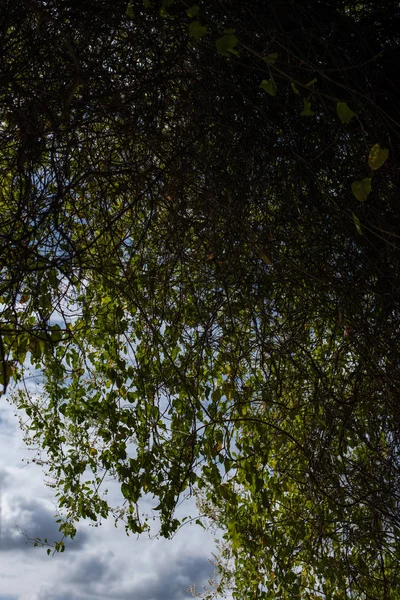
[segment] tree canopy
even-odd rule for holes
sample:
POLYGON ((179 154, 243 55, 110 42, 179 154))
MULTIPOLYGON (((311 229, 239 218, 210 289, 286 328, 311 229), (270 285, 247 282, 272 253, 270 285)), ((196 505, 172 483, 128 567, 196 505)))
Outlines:
POLYGON ((400 332, 399 175, 399 10, 396 2, 232 1, 136 0, 7 0, 1 15, 0 96, 0 238, 0 372, 4 392, 12 379, 21 383, 13 399, 24 416, 27 441, 42 452, 62 510, 61 534, 72 537, 81 517, 95 521, 114 513, 130 532, 144 532, 152 516, 141 513, 140 499, 154 495, 162 535, 171 537, 180 525, 174 510, 184 495, 201 495, 205 515, 223 529, 227 544, 221 558, 222 587, 232 579, 236 598, 399 598, 400 522, 400 434, 398 341, 400 332), (102 483, 111 474, 120 483, 123 505, 110 507, 102 483), (30 363, 44 374, 42 393, 35 393, 24 379, 30 363))

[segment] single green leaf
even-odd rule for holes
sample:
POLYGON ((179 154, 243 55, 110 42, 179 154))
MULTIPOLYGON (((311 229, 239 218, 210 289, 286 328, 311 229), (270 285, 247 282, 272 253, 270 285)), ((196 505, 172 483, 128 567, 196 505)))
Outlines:
POLYGON ((263 80, 260 85, 259 87, 265 90, 268 94, 272 96, 276 96, 276 92, 277 90, 275 82, 272 80, 263 80))
POLYGON ((371 190, 371 178, 365 178, 361 181, 356 181, 351 184, 352 193, 360 202, 364 202, 367 198, 371 190))
POLYGON ((39 339, 35 337, 32 337, 30 341, 29 348, 32 354, 35 359, 39 360, 43 354, 45 349, 45 344, 44 340, 39 339))
POLYGON ((219 53, 226 55, 229 53, 232 53, 238 55, 237 50, 236 52, 235 47, 238 43, 238 38, 232 33, 223 36, 216 41, 216 47, 219 53))
POLYGON ((354 211, 352 214, 354 223, 358 233, 361 235, 363 235, 363 230, 362 232, 361 224, 358 218, 355 214, 354 211))
POLYGON ((220 388, 216 388, 212 393, 212 400, 215 402, 219 402, 220 398, 221 400, 222 393, 220 388))
POLYGON ((129 500, 132 494, 131 490, 129 486, 129 485, 124 482, 121 485, 121 491, 124 497, 129 500))
POLYGON ((200 39, 208 33, 208 30, 206 26, 202 26, 200 22, 198 21, 193 21, 189 26, 189 35, 198 40, 200 39))
POLYGON ((130 18, 134 18, 134 12, 132 4, 132 1, 130 1, 127 6, 126 11, 126 15, 130 18))
POLYGON ((338 116, 341 122, 345 124, 347 124, 355 115, 355 114, 349 107, 346 102, 338 102, 336 107, 338 116))
POLYGON ((291 84, 291 87, 293 91, 296 95, 299 95, 300 93, 295 83, 293 81, 291 84))
POLYGON ((311 108, 311 103, 306 101, 304 101, 304 107, 300 114, 302 116, 311 116, 315 114, 315 113, 311 108))
POLYGON ((203 523, 202 523, 200 519, 196 519, 195 523, 200 526, 204 529, 206 529, 206 528, 203 523))
POLYGON ((51 327, 51 332, 50 336, 52 341, 56 343, 62 340, 63 336, 63 333, 59 325, 57 324, 56 324, 51 327))
POLYGON ((193 6, 187 9, 186 11, 187 15, 191 18, 195 17, 199 12, 199 6, 197 5, 193 5, 193 6))
POLYGON ((264 61, 269 65, 273 65, 277 59, 278 57, 278 53, 271 53, 263 58, 264 61))
POLYGON ((369 166, 372 170, 376 170, 380 168, 386 161, 388 157, 389 153, 388 149, 381 148, 379 143, 374 145, 371 149, 369 154, 368 161, 369 166))
POLYGON ((3 384, 4 388, 6 388, 9 382, 11 376, 14 375, 15 371, 15 367, 12 362, 8 361, 3 365, 1 366, 0 375, 0 383, 3 384), (5 369, 2 369, 4 365, 5 369))
POLYGON ((29 348, 29 343, 30 343, 28 335, 24 334, 17 337, 17 346, 13 354, 13 358, 21 364, 23 364, 24 361, 29 348))
POLYGON ((228 532, 231 540, 232 546, 233 551, 236 551, 239 547, 241 542, 241 538, 240 535, 237 530, 237 523, 233 521, 228 523, 228 532))

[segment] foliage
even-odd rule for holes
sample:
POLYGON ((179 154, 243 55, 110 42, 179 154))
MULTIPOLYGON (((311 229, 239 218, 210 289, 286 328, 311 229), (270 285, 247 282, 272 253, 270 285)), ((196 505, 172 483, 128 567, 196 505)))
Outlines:
POLYGON ((397 405, 400 370, 397 347, 399 335, 398 89, 390 66, 399 52, 395 9, 389 23, 377 3, 295 3, 255 1, 250 3, 204 2, 193 6, 184 2, 100 1, 9 1, 2 17, 0 168, 1 267, 0 363, 4 390, 11 379, 23 380, 27 361, 44 372, 43 395, 22 387, 14 399, 26 416, 27 441, 43 451, 64 517, 59 531, 73 537, 78 519, 99 520, 113 511, 130 532, 144 532, 152 515, 142 515, 139 503, 146 495, 154 497, 162 535, 171 536, 179 526, 174 510, 181 497, 200 492, 208 516, 224 529, 228 545, 223 554, 233 557, 235 597, 286 598, 397 598, 399 586, 399 423, 397 405), (110 474, 120 482, 124 505, 115 511, 106 500, 103 482, 110 474))

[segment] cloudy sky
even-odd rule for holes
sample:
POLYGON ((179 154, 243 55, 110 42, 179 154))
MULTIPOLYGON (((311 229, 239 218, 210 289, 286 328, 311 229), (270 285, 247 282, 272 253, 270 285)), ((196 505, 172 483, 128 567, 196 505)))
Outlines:
POLYGON ((46 486, 44 474, 39 466, 22 462, 31 455, 23 442, 14 408, 8 404, 5 398, 1 396, 0 425, 0 504, 1 508, 0 531, 0 600, 181 600, 193 598, 186 590, 193 584, 197 584, 198 590, 214 572, 209 560, 214 549, 213 536, 195 525, 183 527, 172 541, 143 538, 127 537, 123 527, 116 529, 113 521, 103 523, 101 527, 94 528, 83 522, 74 541, 68 543, 65 553, 49 557, 43 549, 35 548, 27 542, 27 536, 56 540, 60 538, 54 516, 56 512, 53 489, 46 486))

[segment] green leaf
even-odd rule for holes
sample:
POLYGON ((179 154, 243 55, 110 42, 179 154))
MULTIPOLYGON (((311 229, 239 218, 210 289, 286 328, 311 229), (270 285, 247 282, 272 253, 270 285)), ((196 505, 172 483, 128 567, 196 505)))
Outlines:
POLYGON ((233 54, 238 55, 238 53, 235 49, 235 47, 238 43, 238 38, 232 33, 223 36, 216 41, 216 47, 219 53, 227 56, 229 52, 233 54))
POLYGON ((361 224, 358 218, 355 214, 354 211, 352 214, 354 223, 357 230, 360 235, 363 235, 363 233, 362 229, 361 224))
POLYGON ((293 92, 297 95, 301 94, 300 93, 295 83, 293 82, 291 82, 291 87, 293 92))
POLYGON ((311 103, 307 101, 304 101, 304 107, 300 114, 302 116, 311 116, 315 114, 315 113, 311 108, 311 103))
POLYGON ((32 354, 35 359, 39 360, 43 354, 45 349, 45 344, 44 340, 39 339, 35 337, 32 337, 30 341, 29 348, 32 354))
POLYGON ((189 35, 197 40, 201 39, 204 36, 208 34, 208 30, 206 26, 202 26, 200 22, 198 21, 193 21, 189 26, 189 35))
POLYGON ((50 336, 52 341, 56 343, 57 343, 62 340, 63 337, 63 333, 59 325, 57 324, 51 327, 51 332, 50 336))
POLYGON ((351 184, 352 193, 360 202, 364 202, 367 198, 371 191, 371 178, 365 178, 361 181, 356 181, 351 184))
POLYGON ((195 17, 199 13, 199 9, 200 10, 198 5, 193 5, 193 6, 187 9, 186 11, 187 15, 191 18, 195 17))
POLYGON ((29 348, 29 342, 30 344, 29 338, 27 334, 23 334, 17 337, 17 346, 13 354, 13 358, 17 361, 22 365, 24 361, 29 348))
POLYGON ((339 118, 342 123, 347 124, 355 115, 355 114, 349 107, 346 102, 338 102, 336 107, 339 118))
POLYGON ((260 85, 259 87, 265 90, 268 94, 272 96, 276 96, 277 89, 276 86, 275 82, 272 80, 263 80, 260 85))
POLYGON ((273 65, 277 59, 278 57, 278 53, 271 53, 263 58, 264 61, 269 65, 273 65))
POLYGON ((381 148, 379 143, 374 145, 371 149, 369 154, 368 161, 369 167, 373 170, 377 170, 385 163, 387 159, 389 154, 389 150, 381 148))
POLYGON ((132 2, 130 1, 127 6, 126 11, 126 15, 130 18, 134 18, 134 12, 132 4, 132 2))
MULTIPOLYGON (((193 9, 191 2, 176 1, 160 15, 161 0, 145 11, 141 0, 130 0, 135 12, 135 24, 117 35, 105 1, 96 4, 95 19, 80 19, 77 7, 73 40, 58 47, 48 27, 41 26, 39 40, 49 52, 37 53, 43 81, 54 82, 45 90, 50 110, 31 99, 36 86, 29 61, 29 36, 18 30, 19 11, 9 11, 4 66, 22 80, 6 90, 12 110, 3 114, 0 153, 1 280, 0 367, 5 381, 33 374, 24 354, 41 370, 42 387, 22 386, 9 396, 22 409, 21 425, 28 440, 47 457, 63 519, 105 518, 110 510, 134 533, 144 530, 146 518, 160 520, 162 536, 176 531, 175 512, 185 522, 183 495, 200 492, 211 508, 198 513, 225 532, 223 547, 238 598, 315 600, 323 595, 334 600, 388 597, 397 600, 400 535, 392 508, 396 491, 385 476, 398 468, 396 402, 380 400, 399 377, 394 319, 381 318, 396 301, 397 249, 389 235, 395 224, 386 202, 375 202, 373 216, 352 199, 349 158, 363 152, 366 165, 377 123, 372 117, 363 123, 369 147, 357 127, 343 128, 336 113, 335 84, 326 79, 321 94, 331 99, 331 119, 325 117, 304 63, 264 54, 280 27, 271 10, 267 23, 263 3, 254 3, 254 17, 234 3, 219 4, 214 16, 212 3, 193 9), (58 123, 59 89, 66 58, 78 67, 81 60, 93 65, 93 79, 102 81, 101 102, 91 104, 89 127, 86 110, 74 110, 74 129, 82 134, 72 135, 68 114, 58 123), (115 478, 123 502, 115 513, 105 495, 108 478, 115 478), (224 35, 240 41, 220 48, 229 55, 239 50, 243 60, 221 56, 214 43, 224 35), (96 60, 108 52, 113 39, 112 77, 103 82, 104 61, 96 60), (187 33, 191 22, 211 33, 200 45, 187 33), (378 256, 371 249, 373 223, 380 229, 378 256), (75 40, 95 39, 82 57, 75 40), (128 61, 140 61, 133 77, 127 79, 128 61), (306 99, 304 115, 316 113, 313 121, 297 119, 306 99), (285 84, 274 74, 281 58, 285 84), (154 94, 148 71, 158 74, 154 94), (294 111, 283 110, 286 98, 294 111), (237 33, 228 26, 239 22, 237 33)), ((316 65, 323 65, 324 45, 300 35, 298 57, 314 56, 316 65)), ((380 183, 389 202, 395 195, 395 170, 389 169, 380 183)), ((357 40, 336 63, 339 73, 351 58, 357 74, 357 40)), ((329 18, 320 38, 327 41, 333 21, 329 18)), ((380 147, 371 158, 373 168, 382 162, 380 147)), ((122 1, 122 20, 130 24, 124 13, 129 0, 122 1)), ((62 535, 74 535, 74 530, 63 526, 62 535)), ((366 82, 362 65, 358 80, 366 82)), ((372 176, 369 166, 360 176, 372 176)))
POLYGON ((212 393, 212 400, 215 402, 219 402, 220 398, 221 400, 222 392, 220 388, 216 388, 212 393))
POLYGON ((204 529, 206 529, 206 528, 200 519, 196 519, 195 523, 200 526, 204 529))
POLYGON ((233 551, 235 551, 239 548, 241 543, 241 539, 240 535, 237 530, 237 523, 233 521, 231 521, 228 525, 228 531, 231 541, 233 551))
POLYGON ((3 384, 4 388, 6 388, 9 382, 11 376, 14 375, 15 371, 15 367, 12 362, 8 361, 3 364, 5 365, 0 364, 0 383, 3 384))
POLYGON ((124 482, 124 483, 121 484, 121 491, 124 497, 129 500, 131 498, 132 494, 132 492, 130 486, 124 482))

